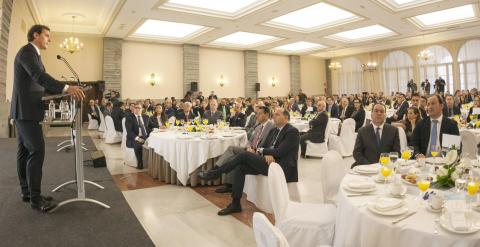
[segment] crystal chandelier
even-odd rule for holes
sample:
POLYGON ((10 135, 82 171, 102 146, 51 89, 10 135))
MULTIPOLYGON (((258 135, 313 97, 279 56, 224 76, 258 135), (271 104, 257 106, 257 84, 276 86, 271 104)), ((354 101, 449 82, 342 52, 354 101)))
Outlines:
POLYGON ((367 62, 366 64, 362 64, 363 71, 373 72, 374 71, 377 69, 377 63, 375 62, 367 62))
POLYGON ((330 70, 334 70, 341 69, 342 67, 341 63, 339 62, 331 62, 328 66, 328 67, 330 70))
POLYGON ((75 21, 76 16, 74 15, 72 15, 72 35, 64 40, 60 45, 60 48, 65 51, 71 54, 78 52, 83 49, 83 44, 78 38, 74 36, 73 29, 75 21))
POLYGON ((433 53, 429 50, 428 49, 424 49, 420 51, 418 55, 418 58, 422 60, 426 61, 432 58, 433 57, 433 53))

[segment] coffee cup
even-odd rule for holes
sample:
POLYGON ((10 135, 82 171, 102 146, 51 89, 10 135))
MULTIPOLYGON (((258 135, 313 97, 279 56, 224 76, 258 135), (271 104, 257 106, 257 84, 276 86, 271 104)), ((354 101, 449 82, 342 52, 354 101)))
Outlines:
POLYGON ((397 183, 392 183, 390 187, 390 191, 392 194, 398 196, 396 195, 401 195, 405 193, 405 186, 401 184, 397 183))
POLYGON ((445 201, 444 197, 440 195, 436 194, 431 194, 433 195, 430 195, 428 200, 429 204, 432 209, 438 210, 442 208, 445 201))

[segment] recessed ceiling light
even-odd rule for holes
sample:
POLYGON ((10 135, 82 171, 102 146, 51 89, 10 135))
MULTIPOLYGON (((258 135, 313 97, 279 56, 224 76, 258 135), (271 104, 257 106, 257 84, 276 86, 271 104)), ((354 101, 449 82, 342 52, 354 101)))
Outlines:
POLYGON ((191 38, 211 29, 211 28, 203 26, 183 23, 155 20, 148 19, 130 36, 134 37, 143 38, 159 39, 174 40, 183 41, 191 38))
POLYGON ((245 32, 239 31, 241 32, 236 32, 226 36, 222 37, 211 42, 210 44, 217 45, 225 46, 242 47, 252 47, 257 46, 275 41, 280 40, 280 38, 273 36, 253 33, 245 32))
POLYGON ((338 33, 326 37, 346 42, 357 42, 376 39, 382 38, 395 35, 396 33, 391 30, 380 25, 373 25, 338 33))
POLYGON ((257 9, 270 4, 279 0, 211 0, 170 0, 165 3, 158 8, 170 9, 180 11, 190 12, 200 14, 210 15, 227 18, 237 18, 241 16, 249 13, 257 9))
POLYGON ((282 28, 291 29, 304 32, 311 32, 326 28, 351 22, 363 19, 357 16, 352 13, 323 2, 321 2, 299 10, 297 10, 273 19, 264 24, 267 25, 282 28))
POLYGON ((379 2, 389 8, 395 11, 399 11, 411 8, 433 3, 436 2, 443 1, 441 0, 376 0, 379 2))
POLYGON ((462 23, 475 20, 477 19, 476 14, 474 9, 474 5, 471 4, 448 9, 433 12, 416 16, 411 18, 411 21, 418 25, 422 28, 434 28, 442 26, 450 25, 455 24, 462 23))
POLYGON ((316 50, 326 48, 326 46, 320 44, 302 41, 298 42, 297 42, 280 46, 271 49, 271 51, 284 52, 288 52, 299 53, 303 52, 316 50))

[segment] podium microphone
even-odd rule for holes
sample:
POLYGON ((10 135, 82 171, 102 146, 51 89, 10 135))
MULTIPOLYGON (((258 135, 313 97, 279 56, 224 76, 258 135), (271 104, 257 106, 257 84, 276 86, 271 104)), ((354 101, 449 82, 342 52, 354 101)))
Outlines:
POLYGON ((79 86, 84 86, 81 83, 78 75, 75 71, 71 66, 67 60, 63 57, 59 55, 57 55, 57 59, 63 61, 75 77, 77 81, 79 86))

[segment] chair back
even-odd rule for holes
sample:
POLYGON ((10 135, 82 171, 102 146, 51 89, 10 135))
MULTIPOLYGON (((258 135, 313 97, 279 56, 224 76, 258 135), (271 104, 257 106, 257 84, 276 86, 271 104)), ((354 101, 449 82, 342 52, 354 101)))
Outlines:
POLYGON ((284 173, 282 169, 279 164, 274 162, 269 165, 268 176, 268 184, 270 197, 275 217, 275 221, 279 222, 286 218, 286 214, 289 200, 289 194, 287 184, 284 173))
POLYGON ((349 154, 353 152, 356 136, 355 135, 355 120, 351 118, 347 118, 342 124, 342 126, 340 134, 340 138, 342 141, 345 153, 349 153, 349 154))
POLYGON ((256 211, 253 215, 253 227, 256 243, 258 247, 290 247, 285 237, 281 231, 270 223, 266 216, 256 211))
POLYGON ((462 130, 461 132, 460 130, 462 154, 463 158, 467 154, 470 159, 476 159, 477 149, 477 143, 475 134, 468 130, 462 130))
POLYGON ((399 135, 400 143, 400 148, 401 150, 405 150, 407 146, 407 140, 405 130, 401 127, 397 127, 399 135))
POLYGON ((339 153, 334 150, 330 150, 324 156, 321 162, 320 169, 320 180, 322 184, 323 193, 324 201, 327 203, 334 203, 341 181, 346 173, 346 169, 343 163, 343 159, 339 153))

